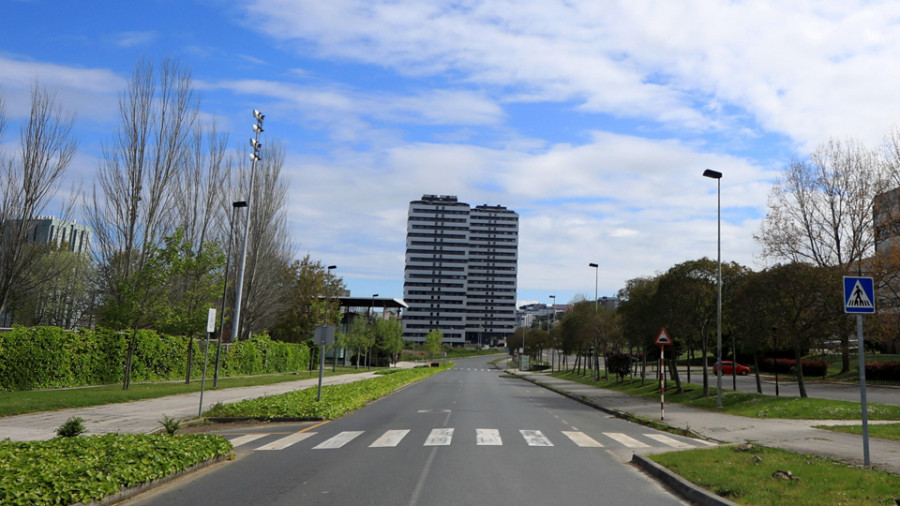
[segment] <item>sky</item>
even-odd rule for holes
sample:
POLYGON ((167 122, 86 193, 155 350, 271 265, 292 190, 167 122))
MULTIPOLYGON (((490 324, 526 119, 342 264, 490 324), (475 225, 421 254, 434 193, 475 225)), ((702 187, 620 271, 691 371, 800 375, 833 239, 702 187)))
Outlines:
POLYGON ((105 143, 117 127, 117 100, 138 60, 173 57, 192 70, 204 120, 214 120, 236 149, 252 136, 253 108, 266 114, 262 143, 277 141, 286 146, 287 213, 295 254, 335 266, 353 295, 402 298, 406 224, 409 203, 425 194, 454 195, 470 205, 502 205, 519 213, 518 301, 562 304, 581 296, 614 296, 630 279, 658 274, 681 262, 717 255, 717 181, 701 176, 706 168, 721 172, 721 258, 761 270, 768 262, 754 238, 765 216, 768 195, 781 170, 831 138, 851 138, 877 147, 900 118, 900 1, 775 1, 427 0, 187 0, 97 1, 1 0, 5 27, 0 33, 0 90, 10 122, 0 150, 10 154, 27 111, 29 87, 36 81, 55 92, 63 109, 75 114, 79 152, 67 175, 72 186, 92 184, 105 143))

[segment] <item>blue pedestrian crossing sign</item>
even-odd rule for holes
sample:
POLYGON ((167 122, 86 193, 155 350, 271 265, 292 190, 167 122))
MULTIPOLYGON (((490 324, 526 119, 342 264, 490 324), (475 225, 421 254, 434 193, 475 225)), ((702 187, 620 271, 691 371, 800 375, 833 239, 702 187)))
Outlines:
POLYGON ((845 313, 875 313, 874 296, 874 287, 873 278, 869 277, 852 277, 847 276, 843 277, 844 287, 845 313))

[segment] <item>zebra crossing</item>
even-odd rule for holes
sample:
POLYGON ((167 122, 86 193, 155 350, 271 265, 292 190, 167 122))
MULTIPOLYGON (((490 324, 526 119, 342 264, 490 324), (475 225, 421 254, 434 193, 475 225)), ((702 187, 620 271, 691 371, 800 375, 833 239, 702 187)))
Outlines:
MULTIPOLYGON (((571 445, 581 448, 618 448, 637 449, 660 448, 684 449, 711 446, 715 444, 701 440, 678 439, 659 433, 627 434, 616 432, 604 432, 592 435, 579 431, 561 431, 557 434, 546 434, 540 430, 523 429, 502 434, 498 428, 477 428, 475 432, 474 442, 476 446, 502 446, 512 439, 514 445, 521 441, 530 447, 549 447, 571 445)), ((266 437, 265 444, 252 449, 258 451, 283 450, 307 440, 311 440, 311 450, 338 450, 358 440, 364 440, 368 437, 375 438, 364 442, 367 448, 394 448, 404 444, 420 444, 426 447, 450 446, 458 435, 455 428, 433 428, 422 441, 414 441, 409 436, 411 431, 407 429, 392 429, 382 433, 366 435, 366 431, 342 431, 336 434, 327 434, 316 432, 300 432, 289 434, 256 433, 240 435, 225 435, 234 447, 248 447, 266 437)))

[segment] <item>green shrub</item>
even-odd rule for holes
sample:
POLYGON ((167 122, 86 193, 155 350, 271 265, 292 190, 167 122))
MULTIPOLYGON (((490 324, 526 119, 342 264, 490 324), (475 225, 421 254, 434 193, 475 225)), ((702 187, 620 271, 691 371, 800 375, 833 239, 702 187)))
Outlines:
POLYGON ((83 418, 72 416, 57 429, 57 436, 64 438, 76 437, 84 433, 86 429, 83 424, 83 418))
POLYGON ((168 435, 175 435, 180 428, 181 420, 172 416, 171 418, 164 414, 163 418, 158 422, 161 424, 168 435))

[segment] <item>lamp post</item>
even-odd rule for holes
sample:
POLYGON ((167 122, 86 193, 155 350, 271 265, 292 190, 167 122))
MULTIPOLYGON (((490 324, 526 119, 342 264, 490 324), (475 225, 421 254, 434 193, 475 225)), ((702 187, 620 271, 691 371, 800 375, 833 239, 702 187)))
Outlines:
MULTIPOLYGON (((327 326, 328 310, 330 303, 330 286, 329 282, 331 277, 331 271, 338 267, 335 265, 327 266, 326 286, 325 287, 326 295, 325 318, 324 316, 325 323, 327 326)), ((337 349, 333 347, 333 372, 336 372, 337 349)))
POLYGON ((722 173, 708 169, 703 172, 703 176, 709 178, 716 179, 717 183, 717 358, 717 408, 722 408, 722 359, 721 355, 722 349, 722 286, 721 263, 721 183, 722 173))
MULTIPOLYGON (((551 312, 550 319, 548 319, 548 342, 552 327, 555 322, 555 305, 556 295, 549 295, 548 297, 553 301, 551 305, 551 312)), ((553 371, 553 367, 555 347, 553 347, 551 341, 551 372, 553 371)))
MULTIPOLYGON (((595 263, 589 263, 589 267, 594 268, 595 272, 595 295, 594 299, 595 303, 595 319, 599 313, 598 307, 598 278, 599 264, 595 263)), ((594 374, 596 374, 596 377, 599 381, 599 371, 595 370, 599 367, 599 361, 598 357, 599 337, 596 333, 600 332, 598 327, 594 337, 594 362, 593 367, 595 368, 594 374)))
POLYGON ((228 245, 226 249, 226 261, 223 284, 223 292, 221 308, 221 316, 219 336, 216 354, 213 387, 217 386, 221 349, 224 331, 225 315, 225 309, 227 290, 227 284, 230 265, 231 248, 233 243, 233 233, 234 223, 236 219, 236 213, 237 209, 247 207, 247 202, 243 201, 232 202, 233 208, 229 228, 228 241, 228 245))
POLYGON ((252 206, 251 206, 254 187, 254 182, 255 170, 257 162, 261 160, 259 153, 262 146, 258 140, 260 135, 263 131, 262 127, 264 116, 260 111, 253 109, 253 115, 256 122, 252 127, 256 137, 250 138, 250 144, 253 151, 250 153, 251 163, 251 167, 249 189, 247 200, 247 209, 241 258, 236 294, 232 339, 240 339, 240 317, 242 296, 242 292, 246 261, 247 248, 249 239, 249 233, 251 226, 252 206))
MULTIPOLYGON (((319 356, 319 376, 318 385, 317 402, 321 400, 321 394, 324 372, 324 362, 325 342, 324 337, 321 343, 320 341, 319 356)), ((327 334, 328 318, 329 294, 328 286, 329 276, 326 276, 325 283, 325 308, 323 316, 323 326, 325 330, 327 334)), ((335 264, 327 267, 327 273, 336 268, 335 264)))

